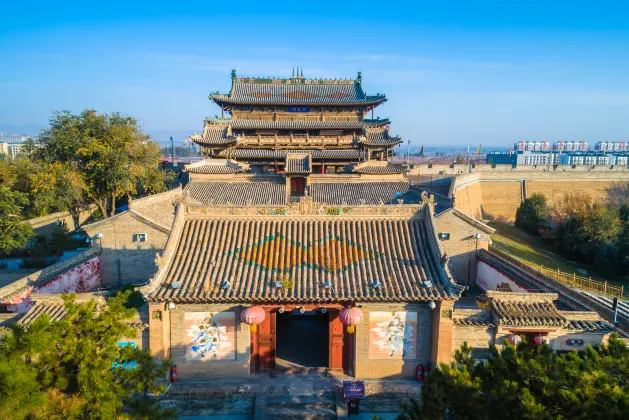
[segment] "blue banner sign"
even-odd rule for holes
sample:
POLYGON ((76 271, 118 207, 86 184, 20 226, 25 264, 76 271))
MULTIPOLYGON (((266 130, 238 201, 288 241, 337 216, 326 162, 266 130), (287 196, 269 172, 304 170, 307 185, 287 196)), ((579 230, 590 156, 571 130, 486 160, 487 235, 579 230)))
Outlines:
POLYGON ((289 112, 308 112, 310 111, 309 107, 303 106, 289 106, 288 109, 289 112))
POLYGON ((343 381, 343 386, 344 398, 349 399, 360 398, 364 398, 365 394, 365 390, 364 381, 343 381))

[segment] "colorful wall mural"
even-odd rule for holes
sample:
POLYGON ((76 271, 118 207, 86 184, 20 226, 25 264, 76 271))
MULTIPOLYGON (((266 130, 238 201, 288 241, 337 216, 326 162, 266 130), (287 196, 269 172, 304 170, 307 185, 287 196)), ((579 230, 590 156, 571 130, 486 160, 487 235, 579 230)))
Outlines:
POLYGON ((42 285, 36 291, 30 286, 26 291, 4 303, 6 306, 7 311, 25 313, 32 307, 33 303, 30 298, 31 293, 36 292, 43 294, 57 294, 74 292, 83 293, 91 291, 99 285, 101 280, 100 273, 100 263, 98 257, 96 257, 86 261, 63 273, 53 278, 42 285))
POLYGON ((235 312, 220 312, 216 313, 208 312, 186 312, 184 318, 184 324, 186 345, 185 350, 185 360, 190 361, 235 360, 235 312))
POLYGON ((369 317, 369 359, 399 359, 412 360, 416 359, 417 317, 417 312, 370 312, 369 317))

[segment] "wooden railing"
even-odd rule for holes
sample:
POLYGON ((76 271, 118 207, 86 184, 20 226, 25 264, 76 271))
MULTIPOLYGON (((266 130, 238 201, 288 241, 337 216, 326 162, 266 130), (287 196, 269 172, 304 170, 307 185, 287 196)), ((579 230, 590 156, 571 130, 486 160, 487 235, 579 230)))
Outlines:
POLYGON ((539 264, 536 264, 505 254, 491 246, 491 252, 501 256, 504 256, 510 259, 515 259, 520 263, 532 269, 537 272, 568 286, 603 295, 614 297, 621 299, 623 298, 624 290, 624 286, 617 286, 608 284, 608 282, 604 282, 593 280, 589 277, 578 276, 575 272, 571 274, 563 272, 558 269, 551 269, 539 264))

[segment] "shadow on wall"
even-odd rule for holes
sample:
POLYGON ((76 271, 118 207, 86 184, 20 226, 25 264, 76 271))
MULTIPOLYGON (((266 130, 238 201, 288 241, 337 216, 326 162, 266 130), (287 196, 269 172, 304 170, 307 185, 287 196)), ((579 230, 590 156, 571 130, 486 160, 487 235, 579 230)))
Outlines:
POLYGON ((149 248, 143 248, 139 245, 134 248, 126 246, 121 249, 117 249, 104 246, 100 255, 101 267, 102 284, 108 287, 114 287, 120 285, 135 283, 144 283, 154 276, 157 271, 157 262, 164 250, 153 245, 149 248))

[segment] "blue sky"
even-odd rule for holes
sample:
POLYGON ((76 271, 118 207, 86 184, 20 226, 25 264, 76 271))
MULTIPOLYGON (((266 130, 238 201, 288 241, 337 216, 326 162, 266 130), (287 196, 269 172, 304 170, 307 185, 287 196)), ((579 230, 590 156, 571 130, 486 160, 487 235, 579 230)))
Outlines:
POLYGON ((211 91, 228 92, 232 67, 242 75, 285 77, 298 65, 307 77, 353 77, 361 70, 367 93, 386 93, 390 101, 375 111, 377 116, 392 118, 392 131, 417 145, 504 145, 519 140, 629 140, 629 1, 568 1, 488 2, 484 1, 348 2, 175 2, 115 1, 103 2, 10 2, 2 7, 0 37, 0 130, 19 130, 28 125, 45 125, 53 110, 67 109, 76 112, 89 107, 103 112, 120 111, 133 115, 161 142, 171 131, 179 140, 186 132, 201 131, 203 119, 220 111, 206 99, 211 91))

